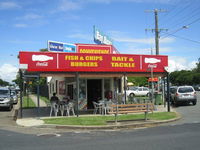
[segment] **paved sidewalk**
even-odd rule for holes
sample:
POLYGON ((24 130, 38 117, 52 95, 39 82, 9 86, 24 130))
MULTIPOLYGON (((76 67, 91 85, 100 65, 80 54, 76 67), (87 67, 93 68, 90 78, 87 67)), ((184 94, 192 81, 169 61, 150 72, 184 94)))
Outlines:
MULTIPOLYGON (((29 96, 33 101, 36 105, 37 106, 38 105, 37 96, 33 95, 29 95, 29 96)), ((40 99, 39 103, 40 107, 47 107, 47 105, 44 101, 40 99)))

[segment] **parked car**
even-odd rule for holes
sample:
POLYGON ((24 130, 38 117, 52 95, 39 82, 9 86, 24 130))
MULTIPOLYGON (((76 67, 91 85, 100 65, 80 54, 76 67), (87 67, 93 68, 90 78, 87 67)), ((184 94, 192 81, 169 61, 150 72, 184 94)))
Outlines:
POLYGON ((9 88, 3 87, 1 87, 0 90, 0 107, 4 108, 8 108, 6 109, 11 110, 13 106, 13 97, 11 96, 11 92, 9 88))
MULTIPOLYGON (((172 101, 172 98, 173 100, 177 89, 177 86, 172 86, 169 88, 169 92, 170 96, 169 94, 170 98, 170 101, 172 101)), ((168 101, 167 92, 167 91, 166 89, 165 95, 166 101, 168 101)))
POLYGON ((195 85, 193 86, 196 91, 200 91, 200 85, 195 85))
POLYGON ((11 90, 11 95, 13 98, 13 103, 16 104, 18 103, 18 96, 16 91, 15 90, 11 90))
POLYGON ((145 87, 131 87, 133 88, 129 88, 126 92, 127 96, 149 96, 150 93, 149 88, 145 87))
POLYGON ((171 94, 172 99, 172 103, 175 105, 178 105, 180 103, 188 103, 192 102, 194 106, 195 104, 196 106, 197 101, 197 97, 196 92, 192 86, 178 86, 177 89, 176 89, 174 94, 171 94))

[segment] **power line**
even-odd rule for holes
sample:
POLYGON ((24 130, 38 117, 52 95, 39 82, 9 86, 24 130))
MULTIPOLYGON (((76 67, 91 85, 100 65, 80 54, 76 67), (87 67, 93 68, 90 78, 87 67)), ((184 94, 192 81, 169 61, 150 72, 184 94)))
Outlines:
POLYGON ((182 28, 175 29, 177 30, 170 32, 172 33, 165 33, 162 35, 160 36, 162 36, 166 34, 168 35, 165 36, 161 38, 163 39, 167 37, 171 34, 172 36, 175 32, 176 33, 181 30, 186 29, 191 25, 199 21, 200 21, 200 18, 197 18, 197 19, 186 25, 181 27, 182 28))
POLYGON ((176 6, 181 6, 183 7, 179 7, 178 11, 174 12, 174 14, 167 17, 169 18, 168 20, 164 18, 165 21, 163 22, 161 18, 161 25, 163 25, 164 23, 165 27, 167 23, 168 25, 169 23, 168 28, 173 27, 171 28, 176 28, 176 26, 180 26, 180 24, 187 24, 184 22, 187 22, 196 16, 199 15, 200 5, 197 3, 189 1, 186 1, 184 4, 181 0, 181 3, 176 6), (180 18, 176 18, 179 16, 180 18), (181 15, 182 17, 180 17, 181 15))
POLYGON ((193 40, 188 38, 183 37, 172 34, 170 34, 166 33, 170 36, 171 36, 185 40, 196 43, 200 44, 200 41, 193 40))

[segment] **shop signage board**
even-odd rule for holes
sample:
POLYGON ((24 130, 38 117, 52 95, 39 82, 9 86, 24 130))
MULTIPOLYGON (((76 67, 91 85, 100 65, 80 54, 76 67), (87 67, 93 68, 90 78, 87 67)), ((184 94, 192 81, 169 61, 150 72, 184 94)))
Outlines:
POLYGON ((58 72, 113 72, 148 72, 150 71, 148 70, 153 68, 153 72, 166 72, 164 68, 168 66, 168 56, 160 55, 141 55, 119 54, 102 54, 80 53, 62 53, 40 52, 21 52, 19 53, 20 59, 20 65, 27 65, 27 71, 34 71, 51 72, 49 71, 58 72))
POLYGON ((106 35, 94 26, 94 42, 97 44, 101 44, 112 45, 112 43, 113 43, 111 38, 106 35))
POLYGON ((101 54, 109 54, 113 53, 113 46, 111 45, 105 45, 89 44, 76 44, 78 54, 79 53, 86 53, 101 54))
POLYGON ((70 53, 76 52, 76 45, 67 43, 58 42, 52 41, 48 41, 48 51, 55 52, 72 52, 70 53))
POLYGON ((149 77, 148 82, 158 82, 158 78, 156 77, 154 78, 150 78, 149 77))

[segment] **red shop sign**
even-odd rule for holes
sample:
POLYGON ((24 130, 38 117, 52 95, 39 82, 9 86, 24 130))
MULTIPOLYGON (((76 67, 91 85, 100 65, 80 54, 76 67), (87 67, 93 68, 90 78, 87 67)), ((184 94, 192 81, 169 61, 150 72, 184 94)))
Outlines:
POLYGON ((111 45, 104 45, 88 44, 76 44, 78 54, 79 53, 86 53, 101 54, 109 54, 113 53, 113 46, 111 45))
POLYGON ((27 67, 27 71, 40 71, 44 72, 53 71, 57 72, 61 71, 68 72, 120 72, 150 72, 149 69, 153 69, 153 72, 165 72, 164 68, 168 66, 168 58, 167 56, 159 55, 141 55, 119 54, 102 54, 80 53, 62 53, 42 52, 21 52, 19 53, 20 59, 20 64, 22 65, 26 65, 27 67))

